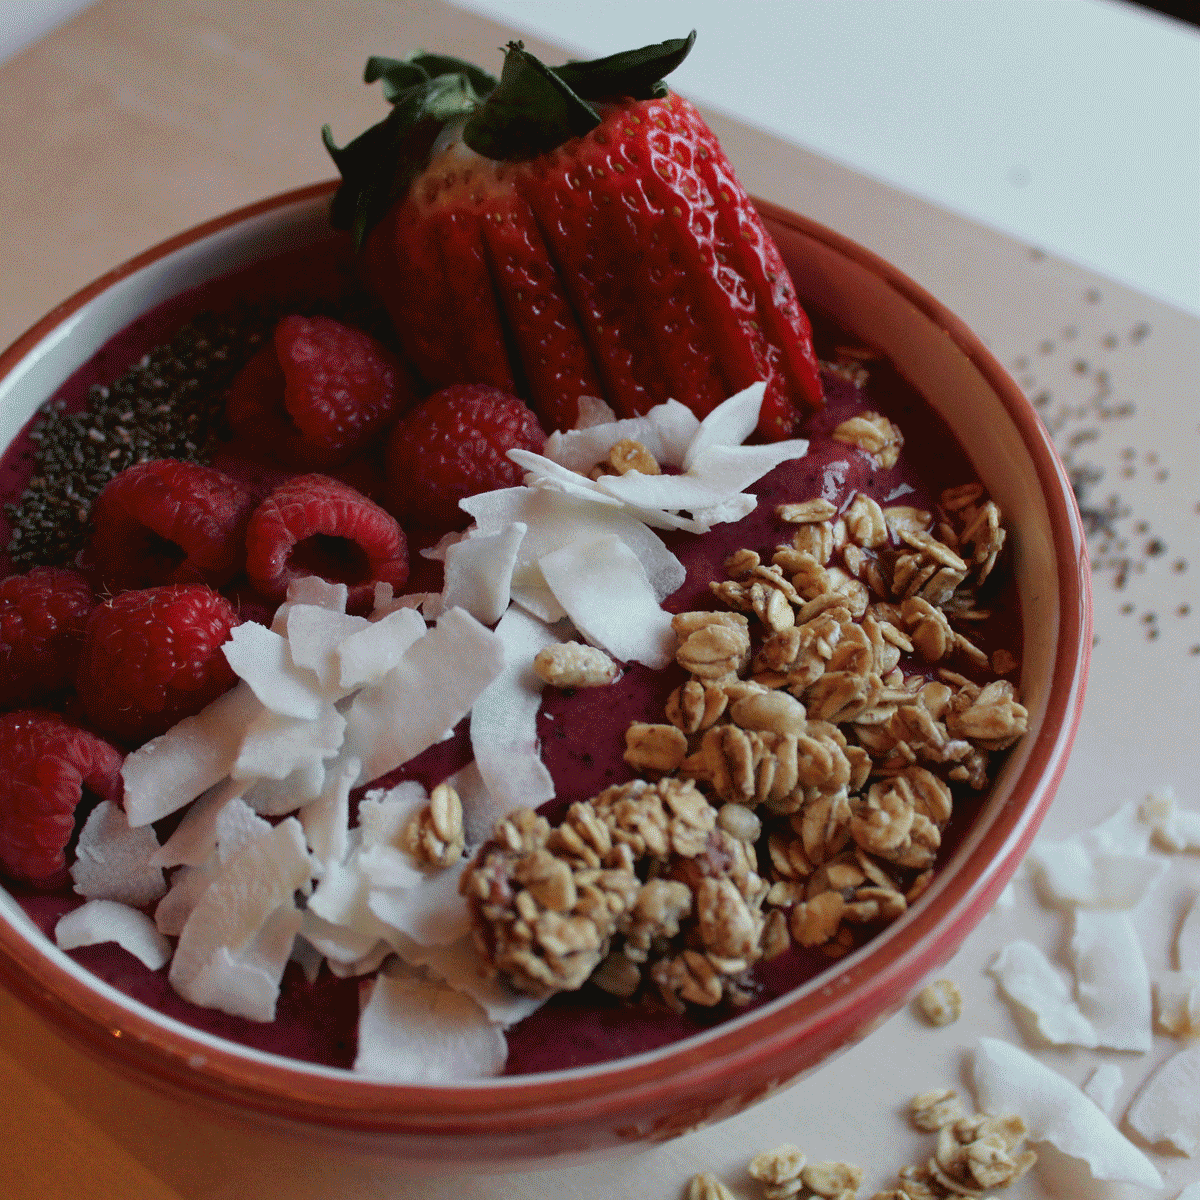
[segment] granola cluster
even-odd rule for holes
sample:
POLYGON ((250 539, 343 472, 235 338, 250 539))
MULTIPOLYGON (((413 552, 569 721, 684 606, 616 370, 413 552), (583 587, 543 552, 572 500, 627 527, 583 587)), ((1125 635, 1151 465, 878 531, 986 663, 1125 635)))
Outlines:
MULTIPOLYGON (((625 760, 643 777, 573 806, 559 829, 525 811, 507 820, 463 879, 488 968, 535 996, 578 987, 587 979, 622 997, 647 988, 675 1008, 747 1002, 752 965, 797 944, 839 957, 860 942, 864 930, 896 919, 928 887, 958 786, 982 790, 989 781, 989 755, 1009 747, 1027 728, 1027 715, 1012 683, 1001 677, 977 683, 959 670, 997 675, 1000 669, 965 631, 989 614, 977 604, 978 590, 994 569, 1005 537, 998 508, 974 483, 944 492, 934 513, 903 505, 887 507, 860 493, 841 514, 824 498, 779 506, 778 516, 795 527, 790 543, 776 547, 769 560, 746 548, 725 562, 726 578, 709 586, 725 609, 675 615, 676 661, 690 677, 670 695, 662 723, 635 722, 626 732, 625 760)), ((885 418, 839 431, 885 457, 903 440, 885 418)), ((613 470, 642 459, 637 445, 625 445, 603 468, 613 470)))
MULTIPOLYGON (((874 1193, 870 1200, 978 1200, 994 1189, 1005 1189, 1032 1168, 1038 1157, 1024 1146, 1028 1130, 1020 1116, 967 1115, 954 1090, 938 1089, 919 1094, 910 1104, 910 1116, 919 1130, 938 1134, 935 1153, 922 1165, 903 1167, 897 1175, 896 1187, 874 1193)), ((763 1200, 856 1200, 864 1173, 861 1167, 843 1162, 810 1162, 796 1145, 784 1144, 756 1155, 746 1168, 763 1200)), ((733 1192, 709 1172, 692 1175, 685 1188, 686 1200, 736 1200, 733 1192)))
POLYGON ((979 1198, 991 1190, 1006 1188, 1027 1172, 1037 1160, 1036 1152, 1022 1148, 1028 1131, 1020 1116, 966 1115, 954 1091, 939 1088, 916 1096, 910 1104, 911 1117, 919 1129, 937 1133, 937 1149, 924 1165, 901 1168, 895 1188, 876 1193, 871 1200, 948 1200, 952 1197, 979 1198))

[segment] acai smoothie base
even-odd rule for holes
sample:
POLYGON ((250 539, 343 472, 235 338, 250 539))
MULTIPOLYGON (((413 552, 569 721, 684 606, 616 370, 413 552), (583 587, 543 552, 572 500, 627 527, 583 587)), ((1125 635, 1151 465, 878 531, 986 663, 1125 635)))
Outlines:
MULTIPOLYGON (((698 912, 700 885, 688 866, 705 854, 632 855, 635 875, 691 888, 689 913, 650 930, 635 954, 623 953, 636 933, 627 923, 603 939, 617 993, 594 982, 550 995, 541 1007, 506 1030, 508 1075, 562 1069, 631 1055, 671 1042, 769 1001, 821 974, 903 912, 959 844, 983 802, 1005 746, 1022 730, 1014 691, 988 687, 1019 675, 1021 619, 993 513, 966 457, 938 416, 881 356, 813 313, 826 401, 795 434, 809 441, 807 454, 777 466, 748 488, 758 501, 749 515, 701 534, 662 530, 660 538, 686 569, 686 582, 661 603, 668 614, 736 613, 745 626, 748 651, 724 676, 685 670, 686 655, 658 670, 630 661, 603 687, 544 688, 536 725, 540 754, 556 792, 537 812, 556 828, 575 807, 640 778, 659 788, 676 779, 701 792, 718 815, 709 832, 741 841, 754 881, 718 860, 709 872, 709 895, 740 890, 756 943, 740 968, 725 954, 715 1002, 695 1003, 680 975, 695 954, 717 960, 698 912), (761 694, 789 697, 807 706, 808 735, 845 743, 852 780, 830 787, 797 783, 788 798, 763 797, 762 771, 747 785, 713 770, 714 729, 747 733, 761 765, 792 727, 738 726, 730 712, 761 694), (883 690, 835 702, 779 657, 788 632, 820 619, 823 611, 836 628, 869 625, 861 639, 883 690), (935 843, 904 850, 906 835, 873 833, 898 778, 915 782, 915 813, 937 829, 935 843), (682 758, 668 747, 665 769, 648 769, 646 752, 630 752, 630 726, 678 729, 649 739, 685 744, 682 758), (713 721, 679 715, 687 684, 702 707, 724 688, 724 709, 713 721), (826 857, 802 826, 824 791, 826 857), (904 709, 921 708, 924 725, 901 737, 904 709), (990 726, 977 710, 998 706, 1010 720, 990 726), (938 782, 934 796, 920 794, 930 777, 938 782), (821 601, 839 591, 843 603, 821 601)), ((220 352, 247 358, 279 314, 320 311, 377 331, 386 325, 356 284, 346 241, 338 238, 195 289, 140 318, 98 352, 50 400, 62 414, 86 409, 91 387, 105 387, 203 313, 225 329, 254 328, 254 335, 220 352)), ((297 960, 284 973, 273 1021, 253 1021, 189 1003, 170 988, 165 967, 153 972, 112 943, 70 950, 76 961, 126 994, 161 1013, 234 1042, 308 1062, 350 1069, 355 1063, 363 977, 339 977, 322 964, 312 979, 297 960)), ((466 718, 448 738, 351 794, 350 826, 362 796, 413 780, 429 791, 470 765, 472 750, 466 718)), ((228 438, 216 406, 209 462, 262 495, 289 473, 228 438)), ((62 916, 84 902, 67 887, 48 894, 14 883, 9 888, 48 938, 62 916)), ((413 570, 407 590, 430 595, 441 591, 440 562, 421 555, 438 537, 408 528, 413 570)), ((30 479, 29 436, 37 417, 0 462, 3 496, 15 502, 30 479)), ((372 497, 383 495, 383 456, 367 454, 333 473, 372 497)), ((270 624, 273 610, 239 579, 224 589, 245 619, 270 624)), ((472 905, 481 945, 494 951, 520 917, 497 918, 472 905)), ((166 842, 182 813, 155 823, 159 843, 166 842)))

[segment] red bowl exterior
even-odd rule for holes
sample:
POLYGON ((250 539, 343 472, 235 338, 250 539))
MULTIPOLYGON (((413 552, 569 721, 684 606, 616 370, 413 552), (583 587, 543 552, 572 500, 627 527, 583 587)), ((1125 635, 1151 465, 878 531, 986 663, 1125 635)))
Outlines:
MULTIPOLYGON (((456 1086, 391 1086, 262 1056, 161 1020, 109 989, 89 986, 7 920, 0 917, 0 980, 60 1031, 119 1071, 226 1116, 426 1162, 515 1166, 669 1138, 743 1109, 865 1037, 901 1006, 924 977, 946 961, 989 910, 1021 860, 1055 793, 1079 719, 1091 645, 1090 579, 1079 515, 1066 474, 1038 417, 1014 382, 962 322, 894 267, 841 235, 769 203, 757 203, 787 259, 790 238, 815 239, 877 277, 943 330, 999 397, 1034 462, 1049 514, 1057 564, 1061 619, 1046 714, 1006 800, 976 844, 934 894, 885 935, 795 994, 653 1054, 574 1071, 456 1086)), ((0 356, 0 379, 84 305, 148 264, 254 216, 332 194, 329 182, 271 198, 182 233, 108 273, 53 310, 0 356)))

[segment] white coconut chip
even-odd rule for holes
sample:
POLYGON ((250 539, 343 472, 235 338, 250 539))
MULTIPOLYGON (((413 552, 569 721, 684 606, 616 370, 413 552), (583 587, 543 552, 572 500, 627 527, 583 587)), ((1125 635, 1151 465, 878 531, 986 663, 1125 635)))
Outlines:
POLYGON ((1089 847, 1097 851, 1119 854, 1145 855, 1149 847, 1152 827, 1144 817, 1142 804, 1130 800, 1122 805, 1101 823, 1077 836, 1089 847))
POLYGON ((585 395, 581 395, 578 399, 577 418, 574 426, 576 430, 586 429, 595 425, 613 422, 616 418, 616 414, 609 404, 601 398, 585 395))
POLYGON ((1200 1180, 1187 1186, 1177 1195, 1176 1200, 1200 1200, 1200 1180))
MULTIPOLYGON (((608 533, 619 537, 641 561, 659 600, 665 599, 683 584, 687 575, 680 561, 651 529, 624 508, 607 508, 545 488, 513 488, 481 494, 463 501, 461 506, 475 519, 481 534, 495 533, 514 522, 527 524, 527 532, 519 551, 513 578, 513 595, 516 600, 519 589, 528 587, 545 589, 545 582, 536 565, 541 558, 577 540, 588 540, 608 533)), ((552 624, 564 615, 561 609, 554 615, 535 614, 552 624)))
POLYGON ((343 695, 361 686, 378 684, 400 661, 407 649, 427 632, 425 621, 414 608, 401 607, 353 632, 337 645, 334 655, 335 665, 334 677, 343 695))
POLYGON ((1189 1036, 1200 1035, 1200 974, 1187 971, 1169 971, 1159 974, 1154 983, 1157 1019, 1159 1027, 1164 1031, 1175 1036, 1189 1036))
POLYGON ((552 591, 577 628, 590 642, 604 649, 621 661, 638 661, 656 670, 670 663, 675 649, 675 637, 671 624, 671 616, 660 607, 653 588, 639 559, 616 535, 609 534, 586 541, 577 541, 539 560, 539 566, 552 591))
POLYGON ((1179 930, 1175 944, 1176 965, 1182 971, 1200 973, 1200 894, 1194 900, 1179 930))
POLYGON ((1030 851, 1029 863, 1039 893, 1047 904, 1060 907, 1073 906, 1103 909, 1128 909, 1136 906, 1165 868, 1165 863, 1141 853, 1131 854, 1110 853, 1080 837, 1057 842, 1036 840, 1030 851))
POLYGON ((1200 1150, 1200 1044, 1177 1053, 1160 1066, 1143 1085, 1126 1115, 1128 1125, 1151 1144, 1166 1143, 1179 1152, 1191 1156, 1200 1150))
POLYGON ((302 720, 265 712, 252 721, 246 730, 240 749, 229 773, 235 779, 284 779, 296 771, 308 769, 336 755, 342 744, 347 721, 338 710, 329 704, 324 704, 315 720, 302 720))
POLYGON ((1099 1040, 1095 1029, 1071 996, 1070 987, 1038 947, 1025 940, 1017 940, 1005 946, 987 970, 997 981, 1004 995, 1032 1018, 1038 1034, 1051 1044, 1096 1047, 1099 1040))
POLYGON ((292 949, 290 960, 298 964, 309 986, 316 984, 324 958, 318 949, 305 937, 301 933, 297 933, 292 949))
POLYGON ((367 793, 360 801, 358 811, 359 833, 363 847, 384 846, 398 847, 401 832, 410 819, 418 813, 428 801, 428 794, 419 782, 403 781, 387 791, 377 789, 367 793))
POLYGON ((215 855, 211 859, 195 866, 185 865, 172 873, 169 890, 155 908, 154 922, 159 932, 168 936, 178 937, 191 913, 217 873, 218 865, 215 855))
POLYGON ((689 471, 699 455, 710 446, 734 446, 742 444, 754 431, 757 426, 766 386, 764 382, 757 382, 737 393, 718 406, 702 420, 685 453, 683 465, 689 471))
POLYGON ((348 600, 348 587, 345 583, 330 583, 317 575, 299 577, 289 584, 285 600, 276 610, 271 627, 274 632, 286 636, 288 619, 292 608, 298 605, 306 605, 320 607, 333 612, 344 614, 348 600))
POLYGON ((558 644, 558 637, 543 623, 513 606, 501 618, 494 631, 504 644, 504 669, 476 700, 470 716, 470 735, 475 762, 491 803, 486 814, 472 814, 472 824, 485 820, 491 826, 518 807, 536 807, 555 796, 554 781, 540 756, 536 720, 541 703, 543 683, 533 669, 533 660, 544 647, 558 644))
MULTIPOLYGON (((595 465, 606 459, 613 446, 626 439, 637 440, 661 464, 680 465, 680 459, 671 460, 657 423, 648 415, 612 420, 565 432, 553 431, 546 440, 543 451, 546 458, 569 470, 586 476, 595 465)), ((693 417, 697 427, 699 422, 693 417)))
POLYGON ((300 934, 328 961, 331 969, 342 978, 359 973, 354 967, 368 960, 380 944, 384 946, 384 957, 390 950, 386 943, 382 943, 374 929, 368 932, 359 932, 347 926, 327 921, 316 914, 310 907, 305 907, 300 934))
POLYGON ((1140 812, 1142 819, 1152 830, 1155 843, 1162 849, 1174 852, 1200 850, 1200 811, 1178 807, 1173 787, 1168 785, 1154 791, 1143 803, 1140 812))
POLYGON ((248 783, 242 797, 254 812, 264 816, 285 815, 318 798, 325 788, 327 768, 324 759, 312 758, 303 762, 287 776, 281 779, 260 778, 248 783))
MULTIPOLYGON (((234 672, 247 683, 260 701, 269 711, 282 716, 305 720, 317 719, 322 703, 318 679, 313 672, 293 662, 288 639, 256 622, 246 621, 233 629, 229 639, 222 647, 222 652, 234 672)), ((326 611, 303 606, 310 611, 326 611)))
POLYGON ((1148 1051, 1152 1045, 1152 1002, 1149 975, 1140 942, 1130 916, 1125 911, 1081 910, 1075 912, 1070 954, 1076 981, 1076 994, 1080 1009, 1096 1030, 1099 1046, 1119 1050, 1148 1051))
POLYGON ((364 954, 356 959, 346 962, 331 958, 327 960, 331 973, 340 978, 353 978, 374 973, 393 953, 392 947, 388 942, 380 940, 364 954))
POLYGON ((231 800, 241 798, 249 785, 244 781, 225 779, 208 790, 193 802, 170 837, 150 858, 151 865, 164 868, 182 865, 197 865, 207 860, 215 850, 217 842, 217 816, 231 800))
POLYGON ((463 811, 465 842, 468 851, 490 838, 494 831, 494 825, 489 816, 494 804, 476 764, 472 761, 446 780, 459 796, 463 811))
POLYGON ((339 647, 354 635, 372 627, 370 622, 364 617, 342 613, 313 605, 295 605, 290 611, 287 621, 287 636, 293 661, 316 675, 323 698, 329 703, 346 694, 349 689, 340 678, 339 647))
POLYGON ((132 830, 122 809, 109 801, 103 801, 92 810, 79 834, 75 860, 70 869, 75 892, 88 898, 120 901, 137 909, 165 895, 166 886, 162 870, 149 861, 160 847, 154 830, 147 825, 132 830))
POLYGON ((445 608, 462 607, 483 624, 494 625, 507 609, 510 601, 512 576, 521 543, 527 531, 525 523, 515 522, 496 533, 465 538, 448 549, 445 560, 444 586, 442 596, 445 608))
POLYGON ((298 817, 303 827, 312 855, 323 868, 332 863, 339 863, 345 858, 348 848, 349 794, 361 775, 361 761, 353 756, 336 760, 326 774, 326 784, 322 794, 299 810, 298 817))
POLYGON ((1120 1067, 1112 1062, 1099 1065, 1089 1078, 1083 1089, 1085 1095, 1090 1099, 1110 1118, 1115 1107, 1117 1095, 1124 1081, 1124 1076, 1120 1067))
POLYGON ((436 627, 410 646, 399 663, 377 686, 364 688, 356 695, 349 712, 348 747, 363 761, 363 778, 373 780, 408 761, 447 734, 470 709, 479 695, 503 669, 503 648, 499 638, 462 609, 451 609, 440 618, 436 627))
POLYGON ((219 869, 183 925, 168 978, 182 997, 241 1015, 242 984, 232 979, 230 962, 237 964, 281 904, 291 904, 294 893, 309 882, 311 870, 302 828, 294 818, 288 818, 236 851, 219 869))
POLYGON ((170 961, 171 945, 145 914, 126 904, 106 899, 92 899, 59 919, 54 932, 55 940, 60 949, 67 950, 113 941, 141 961, 149 970, 156 971, 170 961))
POLYGON ((506 1029, 530 1015, 545 1003, 545 999, 536 999, 513 989, 499 976, 485 978, 479 971, 479 957, 472 938, 468 935, 447 945, 423 945, 403 937, 397 937, 393 942, 396 953, 412 966, 421 968, 454 989, 471 997, 484 1009, 490 1021, 506 1029))
POLYGON ((1072 1158, 1084 1161, 1095 1179, 1162 1188, 1163 1180, 1150 1160, 1116 1129, 1100 1108, 1070 1081, 1018 1048, 995 1038, 981 1038, 972 1065, 978 1111, 993 1113, 1018 1113, 1025 1120, 1031 1141, 1047 1141, 1072 1158))
POLYGON ((355 1072, 374 1078, 396 1082, 429 1083, 496 1076, 502 1072, 508 1052, 503 1033, 489 1021, 486 1014, 472 998, 441 985, 411 976, 405 968, 385 967, 367 989, 370 994, 360 1014, 355 1072))
POLYGON ((367 901, 370 912, 392 930, 398 931, 420 945, 446 945, 457 941, 470 932, 470 916, 459 890, 459 883, 470 861, 464 857, 454 866, 423 874, 416 885, 405 890, 390 888, 371 888, 367 901))
POLYGON ((247 728, 266 711, 247 684, 242 682, 197 713, 127 755, 121 768, 125 791, 124 806, 131 827, 144 826, 183 807, 228 776, 236 760, 247 728))

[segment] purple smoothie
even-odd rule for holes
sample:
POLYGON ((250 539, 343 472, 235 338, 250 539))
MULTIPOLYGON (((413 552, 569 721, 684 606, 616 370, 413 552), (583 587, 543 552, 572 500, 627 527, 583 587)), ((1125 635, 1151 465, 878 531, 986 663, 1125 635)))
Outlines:
MULTIPOLYGON (((973 468, 939 417, 887 363, 873 361, 865 388, 825 371, 826 404, 798 434, 812 441, 807 458, 784 464, 752 486, 759 505, 746 519, 700 536, 672 532, 663 538, 688 570, 686 583, 663 606, 673 612, 714 607, 708 585, 723 578, 722 562, 737 549, 752 548, 768 557, 774 545, 789 542, 793 528, 774 515, 777 504, 824 496, 842 509, 859 490, 883 504, 902 503, 932 510, 941 490, 973 480, 973 468), (882 411, 907 437, 898 465, 883 471, 863 452, 832 440, 831 433, 844 419, 866 410, 882 411)), ((195 289, 150 312, 109 342, 62 387, 53 399, 71 412, 85 405, 89 386, 110 381, 199 312, 237 312, 248 303, 273 311, 370 313, 370 305, 357 290, 343 239, 333 238, 310 249, 195 289)), ((355 1057, 359 980, 339 980, 326 969, 309 985, 295 963, 288 966, 274 1023, 260 1024, 194 1006, 178 997, 167 983, 167 967, 155 973, 114 945, 71 951, 78 962, 131 997, 194 1027, 254 1048, 316 1063, 349 1068, 355 1057)), ((542 754, 556 782, 557 798, 542 809, 555 822, 568 805, 635 776, 623 759, 625 730, 632 721, 662 722, 666 697, 688 677, 677 665, 656 673, 633 663, 611 687, 565 692, 547 688, 538 720, 542 754)), ((679 1016, 654 1000, 621 1001, 592 986, 558 996, 509 1032, 509 1075, 566 1068, 637 1053, 688 1035, 734 1015, 730 1010, 694 1010, 679 1016)), ((756 969, 756 1007, 832 967, 825 953, 795 947, 756 969)), ((448 738, 372 787, 415 778, 429 789, 471 760, 466 721, 448 738)), ((1020 656, 1020 619, 1012 583, 988 584, 995 616, 972 633, 985 651, 1004 646, 1020 656)), ((288 473, 228 442, 212 457, 213 464, 263 495, 288 473)), ((10 889, 33 920, 51 939, 57 919, 83 901, 67 889, 46 895, 16 884, 10 889)), ((28 428, 0 459, 0 495, 19 496, 32 471, 28 428)), ((955 851, 985 796, 956 786, 954 815, 943 835, 940 862, 955 851)), ((382 463, 366 456, 336 473, 369 495, 381 495, 382 463)), ((433 567, 414 553, 413 591, 441 587, 433 567)), ((270 621, 270 611, 245 588, 233 587, 246 618, 270 621)), ((817 346, 823 359, 848 337, 817 321, 817 346)), ((410 549, 435 539, 410 531, 410 549)), ((159 826, 160 842, 178 820, 177 816, 159 826)), ((901 661, 906 673, 926 670, 923 664, 901 661)), ((0 555, 0 576, 12 569, 6 556, 0 555)), ((4 546, 10 528, 0 519, 4 546)))

